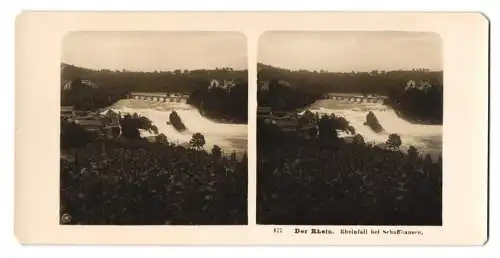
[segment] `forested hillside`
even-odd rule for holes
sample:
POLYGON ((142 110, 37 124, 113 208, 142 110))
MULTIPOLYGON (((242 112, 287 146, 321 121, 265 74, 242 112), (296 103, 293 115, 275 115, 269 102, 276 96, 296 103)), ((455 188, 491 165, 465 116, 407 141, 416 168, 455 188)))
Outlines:
POLYGON ((100 70, 94 70, 66 64, 62 64, 61 77, 61 105, 74 105, 78 109, 90 110, 108 106, 123 98, 130 92, 150 92, 183 93, 189 95, 188 103, 197 107, 202 113, 211 118, 220 119, 236 122, 246 122, 247 114, 248 79, 246 70, 236 71, 230 68, 219 68, 212 70, 186 70, 143 72, 120 70, 113 71, 104 69, 100 70), (208 86, 213 79, 220 81, 236 81, 235 85, 231 90, 225 91, 217 88, 209 90, 208 86), (89 80, 96 87, 91 87, 82 83, 89 80), (65 89, 64 85, 72 85, 65 89))
POLYGON ((260 106, 269 106, 274 109, 291 110, 304 107, 323 97, 327 93, 335 92, 363 94, 363 95, 376 94, 390 97, 386 103, 396 110, 401 116, 407 119, 426 123, 441 124, 443 115, 443 92, 442 71, 431 71, 423 69, 418 69, 407 71, 400 70, 396 71, 381 71, 341 73, 322 71, 292 70, 284 69, 258 63, 258 81, 259 87, 258 100, 260 106), (409 81, 415 81, 415 87, 408 87, 409 81))

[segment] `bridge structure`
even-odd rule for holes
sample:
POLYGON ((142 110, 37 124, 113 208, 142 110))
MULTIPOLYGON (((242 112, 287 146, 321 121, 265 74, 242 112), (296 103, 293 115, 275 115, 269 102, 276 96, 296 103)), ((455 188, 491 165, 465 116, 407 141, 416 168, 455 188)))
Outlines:
POLYGON ((187 103, 188 96, 183 94, 166 93, 150 92, 131 92, 128 97, 130 99, 140 100, 144 100, 158 102, 183 103, 187 103))
POLYGON ((350 102, 363 103, 377 103, 382 104, 387 97, 386 96, 374 95, 367 95, 352 93, 330 93, 326 95, 327 99, 337 100, 350 102))

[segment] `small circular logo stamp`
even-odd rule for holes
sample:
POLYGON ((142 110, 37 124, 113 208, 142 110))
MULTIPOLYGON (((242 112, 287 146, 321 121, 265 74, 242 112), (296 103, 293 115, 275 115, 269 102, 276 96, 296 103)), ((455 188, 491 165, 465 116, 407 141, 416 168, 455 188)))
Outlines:
POLYGON ((70 224, 72 220, 72 216, 66 213, 62 215, 61 218, 61 224, 70 224))

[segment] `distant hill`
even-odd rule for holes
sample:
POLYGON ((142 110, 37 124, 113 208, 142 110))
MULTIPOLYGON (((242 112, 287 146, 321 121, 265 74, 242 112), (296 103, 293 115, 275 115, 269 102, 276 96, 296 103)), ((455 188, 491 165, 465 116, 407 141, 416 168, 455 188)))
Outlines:
POLYGON ((267 81, 279 79, 288 82, 291 88, 300 88, 301 91, 311 94, 322 94, 331 92, 354 93, 376 94, 388 96, 393 89, 406 86, 407 82, 411 80, 423 80, 428 81, 432 84, 442 84, 442 71, 431 71, 424 69, 385 71, 380 71, 376 70, 369 72, 351 72, 347 73, 343 72, 318 71, 300 70, 293 70, 276 67, 269 65, 258 63, 258 78, 261 86, 267 81))
POLYGON ((130 92, 132 91, 151 92, 178 92, 189 93, 200 87, 208 87, 212 79, 222 80, 229 80, 248 81, 247 70, 234 70, 230 68, 224 68, 208 70, 185 70, 165 71, 145 72, 121 70, 110 70, 106 69, 96 70, 76 66, 69 64, 61 63, 61 86, 63 86, 64 82, 76 80, 88 80, 103 88, 116 88, 130 92))

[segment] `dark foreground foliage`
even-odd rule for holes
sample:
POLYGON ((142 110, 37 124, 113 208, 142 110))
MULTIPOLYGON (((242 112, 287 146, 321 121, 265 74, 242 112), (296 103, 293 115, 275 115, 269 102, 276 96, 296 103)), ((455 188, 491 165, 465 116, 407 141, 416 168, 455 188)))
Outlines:
POLYGON ((292 134, 283 134, 275 126, 258 123, 257 188, 257 224, 309 225, 442 225, 442 160, 432 161, 430 156, 422 157, 415 148, 411 147, 407 154, 399 151, 398 147, 402 142, 396 142, 397 135, 391 135, 388 140, 391 150, 365 144, 361 135, 355 135, 351 143, 346 143, 334 134, 324 135, 321 128, 317 139, 304 139, 292 134))
POLYGON ((441 225, 441 185, 442 179, 441 164, 424 161, 420 158, 413 159, 400 153, 362 145, 350 144, 343 144, 335 148, 323 148, 315 146, 293 147, 259 151, 258 157, 258 211, 257 220, 258 224, 355 225, 441 225))
POLYGON ((60 212, 65 224, 100 225, 161 225, 165 224, 182 225, 208 225, 247 224, 247 161, 229 160, 218 155, 209 154, 204 151, 188 149, 179 146, 149 143, 142 141, 130 142, 106 140, 93 142, 82 148, 76 150, 74 161, 61 160, 60 189, 61 207, 60 212))
POLYGON ((69 122, 65 120, 60 120, 60 131, 61 129, 60 138, 60 147, 63 149, 79 148, 84 146, 96 138, 96 134, 88 132, 84 128, 77 124, 73 122, 69 122))

